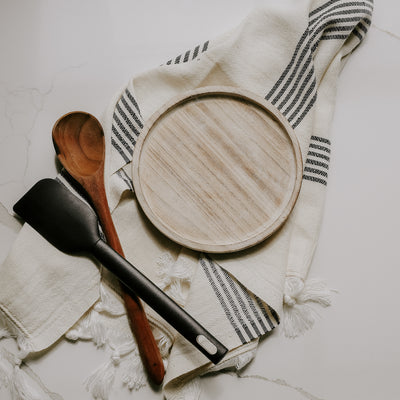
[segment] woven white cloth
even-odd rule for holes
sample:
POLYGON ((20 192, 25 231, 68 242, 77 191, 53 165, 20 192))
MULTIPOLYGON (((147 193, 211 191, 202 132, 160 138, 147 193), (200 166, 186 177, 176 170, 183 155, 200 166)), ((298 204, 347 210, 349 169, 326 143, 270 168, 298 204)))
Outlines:
MULTIPOLYGON (((218 38, 204 42, 176 56, 154 69, 133 78, 113 99, 103 119, 106 138, 106 184, 114 221, 127 259, 176 300, 229 348, 230 352, 220 365, 214 366, 152 311, 147 310, 167 366, 163 392, 168 399, 199 398, 199 376, 209 371, 229 367, 240 368, 253 357, 259 339, 281 322, 287 336, 295 336, 312 327, 314 320, 313 305, 330 305, 330 292, 322 281, 307 280, 321 222, 331 154, 329 128, 334 109, 336 82, 346 59, 364 38, 369 27, 373 8, 372 1, 312 0, 270 2, 250 14, 241 25, 218 38), (287 119, 294 129, 300 144, 304 166, 302 186, 296 206, 282 229, 261 244, 242 252, 225 255, 206 255, 183 249, 160 234, 141 213, 132 188, 131 163, 134 146, 146 120, 165 103, 175 96, 196 88, 214 85, 234 86, 251 91, 272 103, 287 119)), ((106 399, 118 371, 129 388, 139 388, 144 382, 142 368, 113 279, 89 258, 68 256, 55 249, 25 224, 1 269, 0 308, 4 325, 3 336, 10 332, 17 337, 22 353, 19 357, 46 349, 64 335, 70 340, 88 339, 105 348, 106 361, 87 381, 87 387, 94 397, 106 399)), ((73 190, 65 174, 57 178, 73 190)))

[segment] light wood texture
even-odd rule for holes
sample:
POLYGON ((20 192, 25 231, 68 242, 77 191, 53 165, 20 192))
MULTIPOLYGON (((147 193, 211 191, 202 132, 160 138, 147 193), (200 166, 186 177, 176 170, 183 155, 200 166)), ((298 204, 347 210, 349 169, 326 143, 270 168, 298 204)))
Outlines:
MULTIPOLYGON (((104 159, 105 149, 103 129, 97 119, 91 115, 83 112, 73 112, 63 116, 55 123, 52 134, 54 144, 59 160, 68 172, 87 192, 92 202, 109 245, 122 256, 124 255, 109 209, 104 184, 104 159)), ((141 302, 138 297, 121 285, 122 294, 131 328, 136 340, 143 363, 151 381, 159 386, 162 382, 165 374, 163 362, 141 302)))
POLYGON ((169 103, 150 118, 136 145, 133 160, 133 172, 135 193, 144 212, 156 227, 168 237, 188 248, 208 252, 231 252, 247 248, 260 242, 277 230, 287 218, 295 203, 300 189, 302 172, 301 152, 293 130, 276 108, 265 100, 245 91, 224 87, 209 87, 195 90, 169 103))

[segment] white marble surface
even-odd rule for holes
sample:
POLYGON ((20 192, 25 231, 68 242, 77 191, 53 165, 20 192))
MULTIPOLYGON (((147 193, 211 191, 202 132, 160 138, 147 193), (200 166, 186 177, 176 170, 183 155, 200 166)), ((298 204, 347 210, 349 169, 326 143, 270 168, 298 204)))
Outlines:
MULTIPOLYGON (((400 187, 398 174, 400 170, 398 114, 400 103, 400 24, 400 3, 394 0, 380 0, 375 6, 372 26, 365 42, 350 59, 344 69, 338 87, 337 106, 332 127, 333 149, 327 200, 320 240, 310 274, 326 278, 331 286, 338 290, 332 307, 323 311, 314 329, 301 338, 288 340, 277 331, 262 342, 255 361, 238 376, 227 374, 203 378, 204 390, 200 400, 216 399, 271 398, 277 400, 400 399, 399 295, 400 265, 398 248, 400 221, 400 187)), ((4 259, 21 226, 9 213, 14 202, 36 181, 56 174, 56 165, 51 140, 51 128, 57 118, 69 110, 81 109, 100 116, 112 96, 132 75, 159 64, 185 49, 217 35, 238 24, 253 7, 264 2, 255 0, 185 1, 80 0, 60 1, 1 0, 0 9, 0 262, 4 259)), ((81 383, 103 359, 101 352, 91 345, 83 343, 72 345, 61 342, 52 351, 28 364, 51 391, 59 393, 63 399, 91 399, 81 383)), ((131 394, 126 388, 116 388, 110 399, 160 399, 160 392, 147 387, 131 394)), ((0 399, 9 400, 9 395, 0 388, 0 399)))

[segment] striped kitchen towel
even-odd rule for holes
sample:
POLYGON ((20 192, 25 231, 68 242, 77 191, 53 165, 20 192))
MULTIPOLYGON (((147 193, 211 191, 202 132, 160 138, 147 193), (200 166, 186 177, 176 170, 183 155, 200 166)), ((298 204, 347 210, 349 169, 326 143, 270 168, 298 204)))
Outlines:
MULTIPOLYGON (((242 367, 254 356, 259 338, 281 324, 286 336, 295 336, 311 328, 314 322, 313 305, 330 305, 330 291, 322 281, 307 279, 321 224, 331 153, 330 125, 334 110, 336 82, 347 58, 363 40, 371 23, 373 1, 319 0, 283 0, 255 10, 236 28, 216 39, 204 40, 165 61, 155 68, 131 79, 112 101, 103 121, 106 135, 106 183, 114 220, 127 258, 221 340, 231 350, 218 366, 212 366, 205 357, 172 330, 166 323, 148 309, 149 316, 168 368, 164 383, 163 393, 167 399, 197 399, 199 395, 199 375, 229 367, 242 367), (184 249, 159 233, 144 217, 136 201, 132 183, 132 158, 136 141, 149 117, 174 96, 196 88, 216 85, 231 86, 245 89, 263 97, 279 110, 293 127, 299 141, 304 167, 301 191, 295 207, 288 220, 278 232, 259 245, 237 253, 207 255, 184 249)), ((117 376, 121 376, 129 388, 143 385, 143 373, 122 304, 111 276, 103 272, 101 283, 97 266, 87 260, 72 258, 55 251, 28 226, 24 226, 10 254, 1 268, 0 303, 4 323, 14 332, 26 354, 48 348, 63 335, 70 340, 91 340, 107 349, 108 359, 87 381, 88 390, 95 396, 105 398, 117 376), (78 284, 86 281, 85 288, 78 284)), ((60 180, 69 185, 68 179, 60 175, 60 180)))

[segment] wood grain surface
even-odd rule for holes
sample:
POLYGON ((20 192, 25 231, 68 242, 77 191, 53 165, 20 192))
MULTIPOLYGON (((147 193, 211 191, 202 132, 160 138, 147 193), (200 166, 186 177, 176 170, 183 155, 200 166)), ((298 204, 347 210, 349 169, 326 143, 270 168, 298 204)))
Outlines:
POLYGON ((145 214, 160 231, 173 240, 191 249, 209 252, 230 252, 247 248, 262 241, 276 231, 286 219, 295 204, 301 184, 302 162, 298 142, 292 129, 276 108, 263 99, 247 92, 225 87, 209 87, 195 90, 167 104, 148 120, 135 148, 133 163, 134 188, 139 202, 145 214))

